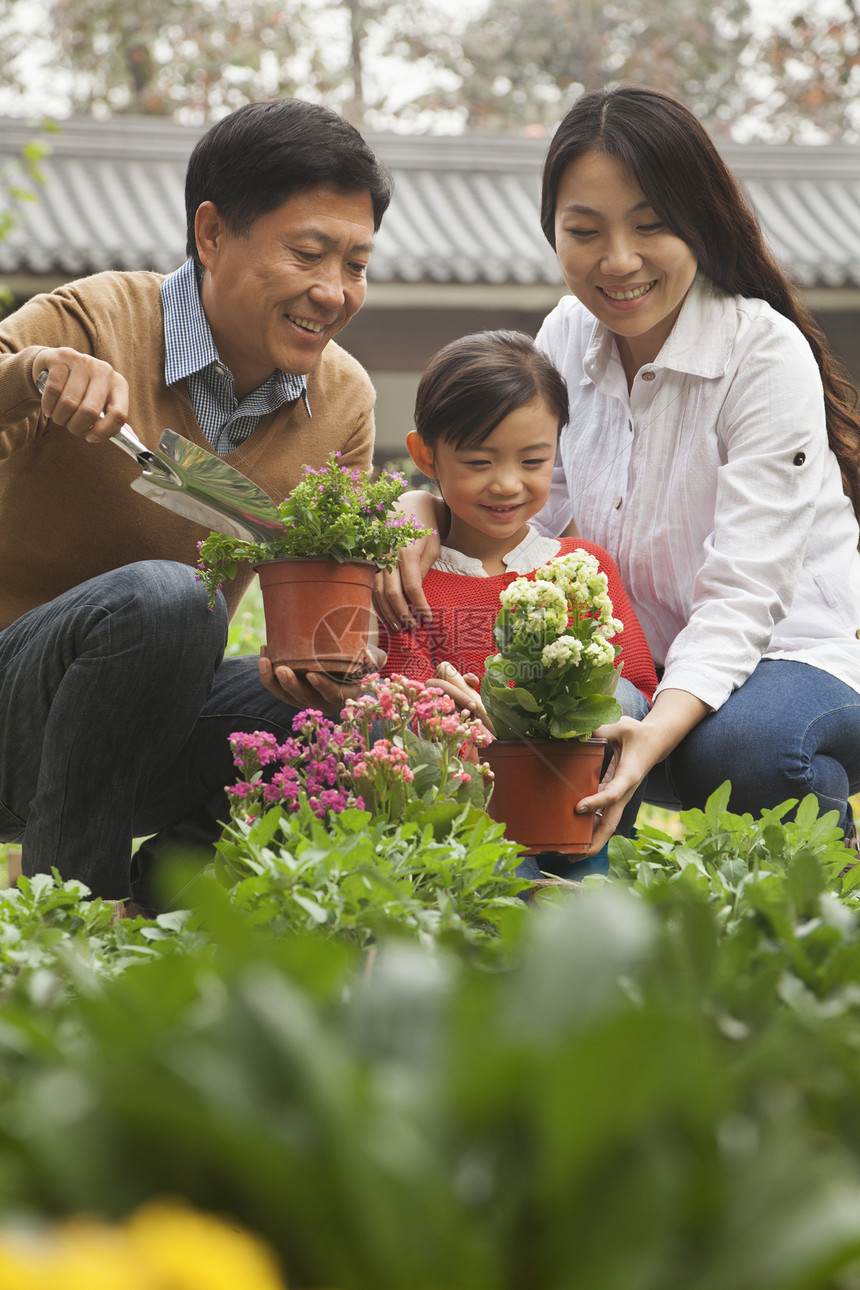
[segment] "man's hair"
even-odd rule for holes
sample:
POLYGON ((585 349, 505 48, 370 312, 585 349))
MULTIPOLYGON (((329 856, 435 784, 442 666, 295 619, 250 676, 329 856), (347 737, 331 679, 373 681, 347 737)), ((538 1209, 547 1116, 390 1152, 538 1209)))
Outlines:
POLYGON ((567 388, 563 377, 526 334, 514 331, 498 330, 467 335, 448 344, 430 359, 418 387, 415 409, 416 430, 423 441, 432 449, 440 440, 458 447, 479 446, 509 414, 538 399, 543 400, 558 419, 559 430, 568 423, 569 415, 567 388))
POLYGON ((294 195, 324 184, 349 192, 367 192, 371 200, 376 230, 392 197, 392 177, 354 127, 329 108, 296 99, 283 99, 244 105, 211 127, 196 144, 188 164, 185 187, 188 255, 198 261, 194 224, 196 213, 201 203, 212 201, 234 235, 246 235, 255 221, 294 195))

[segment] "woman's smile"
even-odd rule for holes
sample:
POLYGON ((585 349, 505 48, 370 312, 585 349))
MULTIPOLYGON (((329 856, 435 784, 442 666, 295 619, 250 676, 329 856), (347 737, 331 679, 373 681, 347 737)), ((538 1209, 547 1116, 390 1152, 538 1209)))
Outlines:
POLYGON ((630 304, 644 299, 656 285, 657 280, 655 279, 645 284, 621 287, 599 286, 598 290, 614 303, 621 305, 630 304))

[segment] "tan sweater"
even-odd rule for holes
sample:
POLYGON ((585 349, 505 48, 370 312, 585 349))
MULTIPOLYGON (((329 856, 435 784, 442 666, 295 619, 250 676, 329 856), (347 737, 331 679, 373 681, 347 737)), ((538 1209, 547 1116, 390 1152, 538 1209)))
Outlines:
MULTIPOLYGON (((129 456, 109 443, 91 444, 44 419, 30 369, 39 348, 65 346, 98 355, 126 377, 130 388, 129 424, 148 447, 155 448, 165 426, 212 452, 194 415, 184 382, 172 388, 165 385, 161 274, 106 272, 68 285, 50 294, 37 296, 0 324, 0 628, 8 625, 25 611, 98 574, 141 559, 171 559, 195 565, 197 543, 209 530, 131 491, 129 483, 141 470, 129 456)), ((281 500, 299 480, 304 464, 320 467, 331 452, 340 449, 344 466, 369 469, 372 454, 374 389, 361 365, 331 341, 307 381, 311 420, 301 400, 262 418, 252 435, 224 460, 254 480, 272 499, 281 500)), ((231 615, 254 574, 248 565, 225 590, 231 615)))

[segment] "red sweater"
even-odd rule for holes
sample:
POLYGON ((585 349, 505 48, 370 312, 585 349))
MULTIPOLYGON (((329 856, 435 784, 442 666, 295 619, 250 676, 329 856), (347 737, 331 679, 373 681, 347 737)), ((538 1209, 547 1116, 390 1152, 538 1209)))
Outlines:
MULTIPOLYGON (((393 634, 380 622, 379 645, 388 655, 383 675, 401 674, 411 679, 424 680, 435 676, 437 665, 443 661, 451 662, 461 673, 471 672, 482 678, 486 657, 497 652, 493 636, 493 627, 500 608, 499 594, 518 577, 525 576, 511 572, 482 578, 449 573, 431 568, 422 586, 434 616, 432 624, 393 634)), ((601 571, 607 575, 609 596, 613 606, 613 615, 623 623, 622 645, 623 675, 651 701, 657 682, 654 666, 642 629, 628 599, 615 563, 602 547, 582 539, 561 539, 559 554, 568 554, 580 548, 597 557, 601 571)))

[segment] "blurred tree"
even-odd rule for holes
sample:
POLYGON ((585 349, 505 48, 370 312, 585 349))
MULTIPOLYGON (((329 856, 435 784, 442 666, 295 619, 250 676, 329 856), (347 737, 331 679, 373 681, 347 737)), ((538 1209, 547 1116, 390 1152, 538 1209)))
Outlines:
POLYGON ((32 84, 34 60, 41 49, 41 76, 62 87, 72 113, 155 113, 195 122, 213 119, 249 100, 294 94, 329 104, 364 128, 433 128, 549 132, 581 90, 634 78, 678 94, 716 135, 770 139, 860 138, 860 0, 784 0, 777 20, 757 23, 758 0, 464 0, 460 6, 415 0, 151 0, 135 8, 126 0, 0 0, 0 91, 32 84))
POLYGON ((860 142, 860 7, 857 0, 843 0, 836 9, 831 4, 828 16, 807 3, 784 15, 779 26, 766 34, 756 51, 755 71, 761 87, 758 96, 750 101, 747 110, 747 133, 767 140, 813 142, 825 139, 854 143, 860 142))
MULTIPOLYGON (((134 7, 125 0, 46 0, 46 25, 38 38, 54 47, 53 65, 67 73, 71 112, 176 115, 195 120, 208 120, 251 100, 294 94, 328 103, 361 125, 368 111, 385 110, 386 96, 368 71, 368 62, 385 55, 392 40, 419 27, 432 32, 442 19, 420 0, 152 0, 134 7)), ((29 0, 0 0, 0 23, 20 37, 29 0)), ((0 84, 22 84, 27 69, 6 59, 0 84)))
POLYGON ((699 116, 727 132, 743 98, 737 82, 738 63, 750 39, 748 0, 544 0, 496 0, 457 37, 449 37, 445 43, 419 42, 417 50, 442 66, 458 82, 445 91, 429 91, 420 105, 461 112, 467 128, 482 130, 551 128, 580 92, 624 79, 643 81, 679 95, 699 116))

